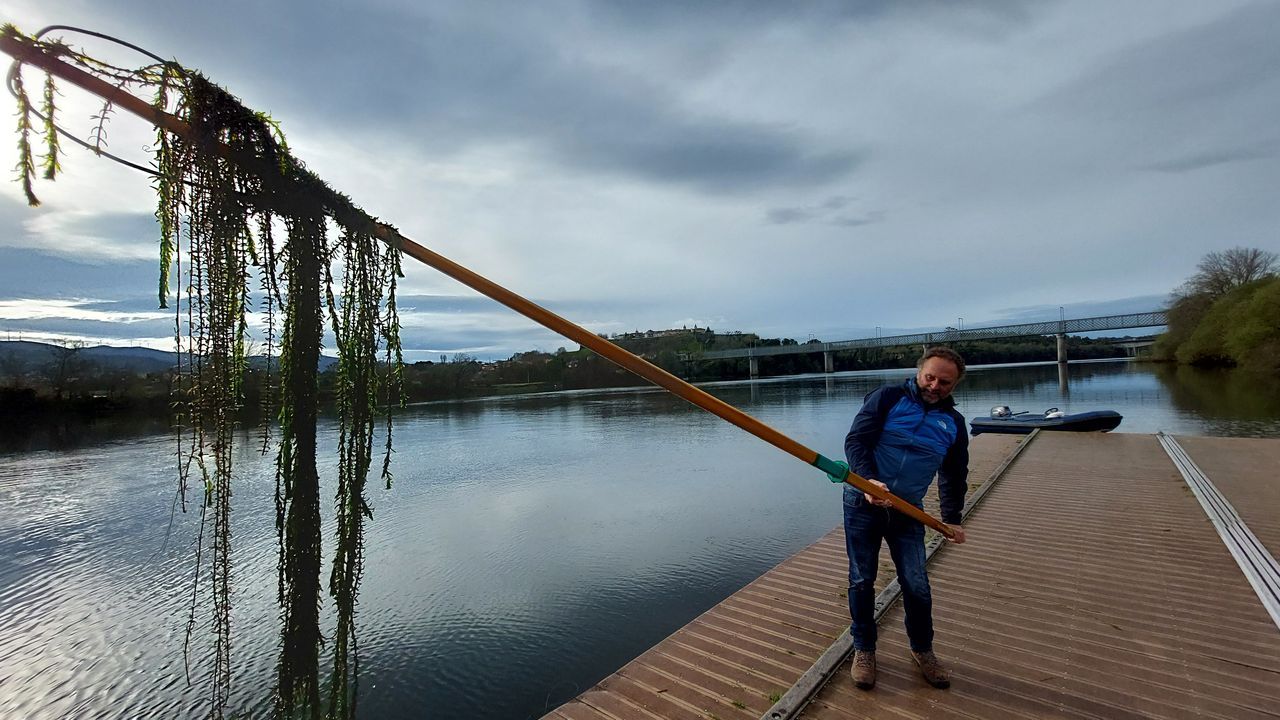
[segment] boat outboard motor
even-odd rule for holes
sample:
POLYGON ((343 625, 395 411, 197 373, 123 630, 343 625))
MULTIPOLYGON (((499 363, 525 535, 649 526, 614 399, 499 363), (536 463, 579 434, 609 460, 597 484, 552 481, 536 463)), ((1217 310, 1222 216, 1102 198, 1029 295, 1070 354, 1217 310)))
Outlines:
POLYGON ((990 416, 993 418, 1003 418, 1010 417, 1012 413, 1009 407, 1001 405, 993 407, 990 412, 990 416))

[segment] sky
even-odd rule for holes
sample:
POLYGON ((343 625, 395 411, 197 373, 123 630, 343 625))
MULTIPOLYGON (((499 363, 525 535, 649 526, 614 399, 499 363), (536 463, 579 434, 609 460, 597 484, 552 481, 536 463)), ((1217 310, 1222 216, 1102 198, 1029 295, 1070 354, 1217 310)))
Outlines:
MULTIPOLYGON (((1207 252, 1241 246, 1280 251, 1280 2, 986 0, 618 2, 245 1, 0 0, 0 19, 28 32, 57 23, 108 33, 196 69, 281 123, 295 156, 370 213, 397 226, 406 236, 600 334, 696 325, 807 341, 1054 319, 1158 309, 1207 252)), ((35 185, 43 206, 27 208, 18 182, 0 182, 0 339, 69 339, 173 349, 173 316, 155 302, 158 245, 152 185, 146 176, 69 146, 59 179, 35 185)), ((408 360, 464 353, 484 359, 575 345, 428 268, 407 260, 400 305, 408 360)), ((118 113, 108 124, 109 150, 145 165, 154 134, 140 121, 118 113)), ((96 106, 69 86, 60 100, 62 126, 87 138, 96 106)), ((132 66, 142 61, 84 40, 85 48, 132 66)), ((16 165, 15 142, 0 142, 0 166, 16 165)), ((4 93, 0 113, 11 118, 17 103, 4 93)), ((28 88, 38 88, 41 75, 27 71, 28 88)))

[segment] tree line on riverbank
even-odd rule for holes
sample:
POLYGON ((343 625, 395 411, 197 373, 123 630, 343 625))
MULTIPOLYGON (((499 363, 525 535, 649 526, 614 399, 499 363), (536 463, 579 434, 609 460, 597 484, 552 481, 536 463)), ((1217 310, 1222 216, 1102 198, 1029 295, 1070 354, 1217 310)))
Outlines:
POLYGON ((1194 275, 1175 292, 1173 302, 1168 312, 1168 330, 1158 340, 1152 351, 1156 359, 1203 367, 1240 367, 1256 373, 1273 373, 1280 370, 1280 263, 1276 254, 1255 248, 1236 247, 1222 252, 1211 252, 1202 258, 1194 275))
MULTIPOLYGON (((0 345, 0 423, 24 422, 43 416, 97 417, 124 414, 160 415, 171 410, 174 369, 156 367, 155 360, 141 367, 95 359, 92 349, 73 344, 32 348, 36 343, 24 343, 26 353, 17 353, 12 343, 0 345)), ((636 377, 585 348, 571 351, 561 348, 554 352, 530 351, 516 354, 505 360, 486 363, 464 353, 446 359, 405 364, 404 373, 405 399, 411 402, 560 390, 620 387, 641 383, 636 377)), ((715 333, 703 328, 622 334, 609 339, 680 377, 699 382, 748 378, 747 359, 701 361, 697 357, 706 351, 756 347, 801 346, 791 338, 762 338, 753 333, 715 333)), ((1032 362, 1056 359, 1056 344, 1051 336, 963 342, 955 346, 973 364, 1032 362)), ((913 367, 920 347, 906 346, 841 351, 834 354, 835 371, 844 371, 913 367)), ((246 367, 241 402, 246 416, 260 415, 274 379, 264 358, 246 367)), ((773 376, 823 372, 823 355, 818 352, 760 358, 761 374, 773 376)), ((1068 338, 1068 351, 1071 359, 1093 359, 1125 356, 1113 339, 1068 338)), ((320 375, 321 402, 333 401, 335 372, 331 361, 320 375)))

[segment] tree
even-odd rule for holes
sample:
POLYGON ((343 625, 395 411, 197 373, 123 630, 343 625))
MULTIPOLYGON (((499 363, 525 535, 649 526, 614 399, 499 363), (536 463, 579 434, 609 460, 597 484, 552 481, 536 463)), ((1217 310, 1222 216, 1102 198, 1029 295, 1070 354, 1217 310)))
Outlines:
POLYGON ((64 399, 72 385, 78 381, 81 374, 87 369, 87 365, 82 356, 81 352, 85 346, 85 342, 78 340, 60 341, 53 346, 51 358, 45 370, 47 378, 52 388, 54 397, 59 400, 64 399))
POLYGON ((1214 300, 1209 295, 1202 293, 1175 293, 1174 300, 1167 312, 1168 330, 1157 339, 1153 353, 1156 358, 1170 361, 1175 360, 1178 349, 1189 339, 1214 304, 1214 300))
POLYGON ((21 385, 23 377, 27 370, 26 363, 15 351, 8 351, 0 354, 0 376, 6 384, 15 387, 21 385))
POLYGON ((1182 295, 1206 295, 1213 300, 1236 288, 1259 279, 1275 275, 1280 258, 1275 253, 1255 248, 1234 247, 1228 250, 1208 253, 1198 262, 1197 271, 1182 288, 1182 295))
MULTIPOLYGON (((152 147, 160 238, 158 300, 166 308, 173 257, 185 239, 178 313, 188 310, 178 349, 186 354, 173 399, 180 402, 178 498, 185 512, 190 479, 203 501, 193 577, 205 585, 210 607, 210 718, 225 718, 231 692, 232 561, 231 500, 237 424, 246 367, 247 330, 260 287, 267 335, 280 343, 275 499, 281 632, 273 702, 275 716, 287 718, 355 717, 358 660, 355 617, 364 564, 365 519, 372 517, 365 491, 373 460, 373 441, 379 407, 398 402, 402 360, 395 298, 403 237, 327 185, 289 152, 279 126, 199 73, 105 34, 89 34, 141 53, 151 63, 131 71, 90 57, 60 41, 25 36, 11 25, 0 26, 0 45, 19 62, 8 76, 18 109, 18 175, 30 206, 40 204, 32 190, 37 168, 32 139, 46 146, 40 175, 51 181, 60 172, 58 138, 69 133, 55 123, 56 75, 102 96, 96 138, 102 151, 103 122, 115 108, 127 109, 161 127, 152 147), (340 355, 334 380, 339 440, 333 527, 335 539, 328 584, 337 622, 321 624, 321 506, 317 449, 320 346, 328 330, 340 355), (39 111, 23 85, 22 62, 46 69, 39 111), (320 682, 321 645, 334 662, 327 682, 320 682)), ((79 347, 66 346, 53 357, 53 383, 60 397, 74 376, 79 347)), ((391 425, 388 416, 381 476, 390 484, 391 425)), ((187 639, 194 631, 198 596, 193 587, 187 639)))

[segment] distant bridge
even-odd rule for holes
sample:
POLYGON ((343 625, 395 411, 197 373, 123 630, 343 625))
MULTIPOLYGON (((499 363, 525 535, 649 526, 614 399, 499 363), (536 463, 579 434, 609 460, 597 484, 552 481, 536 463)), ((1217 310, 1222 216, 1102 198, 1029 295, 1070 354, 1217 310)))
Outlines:
POLYGON ((685 359, 692 361, 749 358, 751 377, 758 377, 758 358, 783 355, 823 353, 826 372, 833 372, 833 353, 839 351, 917 345, 926 347, 937 344, 1012 337, 1054 335, 1058 337, 1058 361, 1067 362, 1065 335, 1089 332, 1161 326, 1167 325, 1167 310, 1137 313, 963 329, 948 328, 942 331, 878 337, 871 337, 831 342, 810 342, 798 345, 753 347, 688 354, 685 359))

